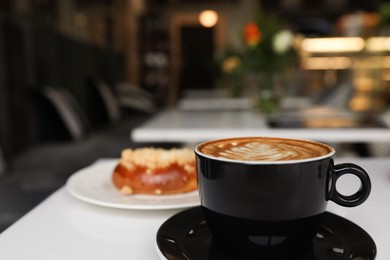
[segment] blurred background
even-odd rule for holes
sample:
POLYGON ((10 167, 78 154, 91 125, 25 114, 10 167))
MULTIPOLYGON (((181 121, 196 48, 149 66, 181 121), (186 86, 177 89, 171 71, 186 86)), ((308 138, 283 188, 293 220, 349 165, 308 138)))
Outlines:
MULTIPOLYGON (((182 98, 201 93, 211 93, 232 98, 249 98, 251 106, 268 116, 272 126, 296 126, 297 122, 292 119, 304 109, 306 113, 334 115, 326 119, 304 121, 303 127, 335 127, 384 126, 377 116, 387 115, 390 93, 390 2, 377 0, 117 0, 1 0, 0 7, 0 231, 7 227, 52 192, 63 185, 70 174, 102 157, 118 157, 122 148, 144 146, 129 139, 130 130, 163 109, 176 107, 182 98), (342 113, 343 119, 333 116, 342 113)), ((357 143, 353 155, 368 156, 367 147, 357 143)), ((387 155, 388 145, 379 149, 379 155, 387 155)), ((177 144, 164 144, 159 145, 169 147, 177 144)))

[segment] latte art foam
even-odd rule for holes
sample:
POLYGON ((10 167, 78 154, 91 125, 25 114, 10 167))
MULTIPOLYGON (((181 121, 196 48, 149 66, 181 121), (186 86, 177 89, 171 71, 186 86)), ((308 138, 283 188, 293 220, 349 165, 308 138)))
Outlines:
POLYGON ((205 143, 199 146, 198 150, 204 154, 219 158, 223 158, 232 160, 253 161, 274 161, 297 160, 319 157, 327 154, 331 152, 333 149, 323 144, 314 142, 301 140, 276 138, 238 138, 236 139, 226 139, 208 142, 205 143))

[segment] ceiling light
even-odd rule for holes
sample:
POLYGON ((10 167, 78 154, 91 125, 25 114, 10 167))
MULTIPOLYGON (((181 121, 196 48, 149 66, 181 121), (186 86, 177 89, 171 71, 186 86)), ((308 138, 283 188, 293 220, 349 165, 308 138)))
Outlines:
POLYGON ((302 43, 302 47, 304 51, 315 53, 324 53, 345 52, 357 52, 361 51, 364 47, 365 43, 363 39, 359 37, 335 37, 333 38, 314 38, 304 39, 302 43))
POLYGON ((215 26, 218 21, 218 13, 212 10, 205 10, 199 13, 199 22, 200 22, 202 26, 209 28, 215 26))

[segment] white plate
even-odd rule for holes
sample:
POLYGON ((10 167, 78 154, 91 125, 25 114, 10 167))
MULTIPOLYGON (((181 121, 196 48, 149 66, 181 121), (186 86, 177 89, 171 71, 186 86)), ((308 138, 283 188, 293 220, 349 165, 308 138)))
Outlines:
POLYGON ((102 206, 127 209, 143 209, 147 210, 156 209, 168 209, 185 208, 200 205, 198 191, 172 195, 124 195, 114 186, 111 180, 112 171, 116 165, 118 160, 100 160, 90 166, 80 170, 72 175, 68 180, 66 184, 66 187, 70 194, 79 199, 86 202, 102 206))

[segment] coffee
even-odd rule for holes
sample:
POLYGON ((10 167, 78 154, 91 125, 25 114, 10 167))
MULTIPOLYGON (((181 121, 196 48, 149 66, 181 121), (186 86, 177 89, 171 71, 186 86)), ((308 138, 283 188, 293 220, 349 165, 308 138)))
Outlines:
POLYGON ((247 137, 243 138, 234 138, 211 141, 204 143, 197 148, 203 154, 218 158, 243 161, 281 161, 298 160, 321 157, 330 153, 333 152, 333 148, 323 144, 311 141, 279 138, 253 137, 247 137))

